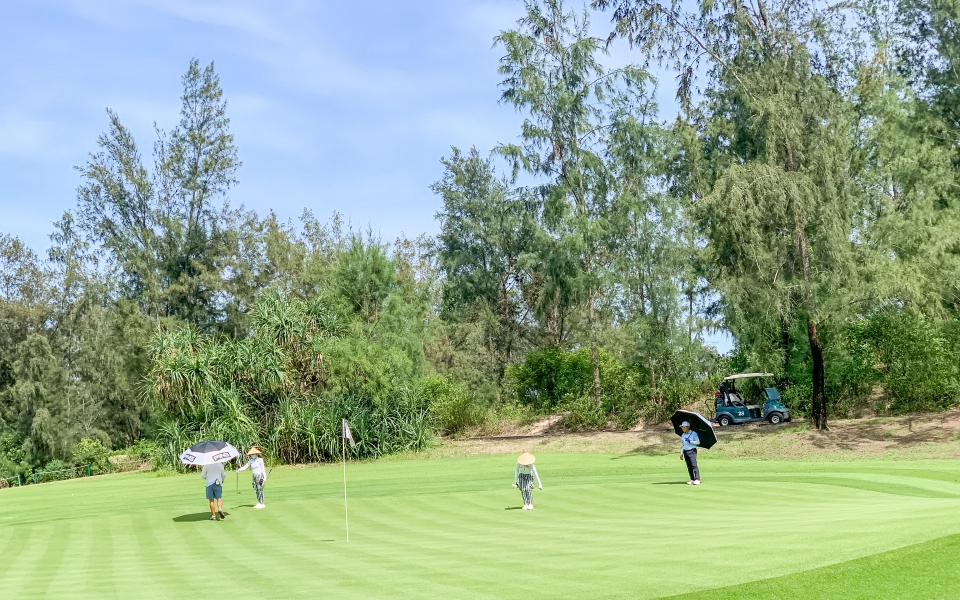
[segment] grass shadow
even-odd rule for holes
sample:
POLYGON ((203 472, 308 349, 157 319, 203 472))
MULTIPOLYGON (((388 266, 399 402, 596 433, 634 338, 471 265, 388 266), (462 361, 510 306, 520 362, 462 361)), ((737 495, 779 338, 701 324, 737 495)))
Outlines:
POLYGON ((660 445, 649 445, 645 446, 642 446, 628 452, 613 457, 609 460, 618 460, 626 458, 645 456, 665 456, 674 453, 674 450, 660 445))
MULTIPOLYGON (((184 515, 179 516, 172 519, 175 522, 196 522, 208 520, 210 519, 210 514, 207 510, 207 512, 195 513, 184 515)), ((230 514, 225 512, 228 516, 230 514)))

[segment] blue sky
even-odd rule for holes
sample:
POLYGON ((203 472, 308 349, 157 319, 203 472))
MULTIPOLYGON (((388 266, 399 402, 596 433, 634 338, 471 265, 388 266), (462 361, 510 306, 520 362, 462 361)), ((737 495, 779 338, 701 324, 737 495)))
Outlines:
MULTIPOLYGON (((386 240, 438 231, 434 216, 441 204, 428 186, 442 175, 439 160, 452 145, 488 151, 498 143, 516 140, 521 119, 511 106, 499 104, 498 50, 492 47, 493 36, 514 24, 524 9, 521 1, 420 0, 413 2, 354 0, 350 2, 157 0, 3 0, 0 7, 0 230, 18 236, 41 253, 47 248, 51 223, 73 207, 80 179, 73 167, 83 163, 107 124, 105 109, 111 107, 134 133, 143 153, 149 155, 155 136, 152 128, 170 129, 178 122, 180 79, 191 58, 215 62, 228 103, 228 114, 243 165, 230 200, 264 214, 273 209, 282 220, 298 217, 306 207, 323 220, 338 210, 356 227, 370 226, 386 240)), ((674 114, 673 81, 668 78, 657 93, 664 118, 674 114)), ((616 65, 640 58, 624 47, 616 47, 607 64, 616 65)), ((608 32, 607 15, 594 16, 597 35, 608 32)))
MULTIPOLYGON (((499 104, 498 49, 491 48, 494 35, 514 24, 523 11, 521 1, 480 2, 421 0, 417 2, 270 2, 178 0, 59 2, 6 0, 0 4, 0 203, 4 209, 0 231, 16 234, 40 251, 46 247, 51 223, 74 204, 79 178, 73 167, 83 163, 107 123, 104 108, 111 107, 134 132, 143 152, 148 154, 154 139, 153 124, 168 130, 177 123, 181 77, 191 58, 215 62, 229 105, 228 111, 243 164, 231 201, 265 213, 272 209, 285 219, 298 216, 306 206, 324 219, 337 209, 360 228, 369 224, 389 241, 404 231, 408 235, 437 231, 434 216, 440 205, 428 186, 441 176, 439 160, 453 145, 490 150, 496 143, 516 140, 521 118, 511 107, 499 104)), ((594 20, 598 35, 607 33, 607 17, 602 15, 594 20)), ((634 59, 624 48, 610 62, 634 59)))

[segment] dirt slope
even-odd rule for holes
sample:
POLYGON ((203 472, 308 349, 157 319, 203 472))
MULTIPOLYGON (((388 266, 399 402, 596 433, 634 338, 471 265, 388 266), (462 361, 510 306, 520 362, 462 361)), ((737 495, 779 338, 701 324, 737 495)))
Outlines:
MULTIPOLYGON (((715 457, 788 460, 792 459, 853 460, 876 458, 904 459, 915 458, 960 458, 960 409, 948 412, 831 421, 829 432, 812 431, 803 420, 780 425, 756 424, 718 428, 719 443, 709 453, 715 457)), ((559 418, 552 417, 507 434, 458 440, 446 440, 438 447, 428 451, 427 455, 462 455, 531 452, 561 452, 565 451, 618 453, 665 454, 677 451, 679 441, 668 424, 627 431, 605 431, 567 434, 559 429, 559 418)))

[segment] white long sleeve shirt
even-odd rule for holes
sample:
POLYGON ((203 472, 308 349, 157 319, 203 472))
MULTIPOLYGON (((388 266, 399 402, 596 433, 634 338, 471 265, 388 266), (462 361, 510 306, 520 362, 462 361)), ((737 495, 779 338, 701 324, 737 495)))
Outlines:
POLYGON ((540 480, 539 476, 534 465, 522 465, 517 462, 515 469, 515 484, 519 482, 519 474, 531 474, 537 479, 538 487, 542 488, 542 484, 540 480))
POLYGON ((696 449, 700 444, 699 436, 695 431, 691 430, 681 435, 682 445, 682 452, 687 450, 696 449))
POLYGON ((265 480, 267 476, 264 461, 259 455, 254 455, 248 460, 247 464, 240 468, 239 471, 243 471, 249 468, 257 479, 265 480))
POLYGON ((222 463, 217 463, 210 465, 202 466, 201 476, 206 480, 206 486, 208 486, 225 481, 226 475, 225 470, 222 463))

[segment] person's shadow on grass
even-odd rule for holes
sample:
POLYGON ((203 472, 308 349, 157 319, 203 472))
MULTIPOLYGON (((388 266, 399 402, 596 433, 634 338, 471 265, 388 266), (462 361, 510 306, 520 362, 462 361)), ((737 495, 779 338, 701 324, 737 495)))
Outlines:
POLYGON ((515 506, 511 507, 506 507, 505 510, 521 510, 522 508, 522 506, 515 506))
POLYGON ((684 485, 688 482, 680 481, 667 481, 665 482, 653 482, 650 484, 655 485, 684 485))
MULTIPOLYGON (((172 519, 175 522, 194 522, 205 521, 210 519, 210 512, 203 512, 201 513, 195 513, 184 515, 179 516, 172 519)), ((230 512, 224 511, 225 516, 230 516, 230 512)))

